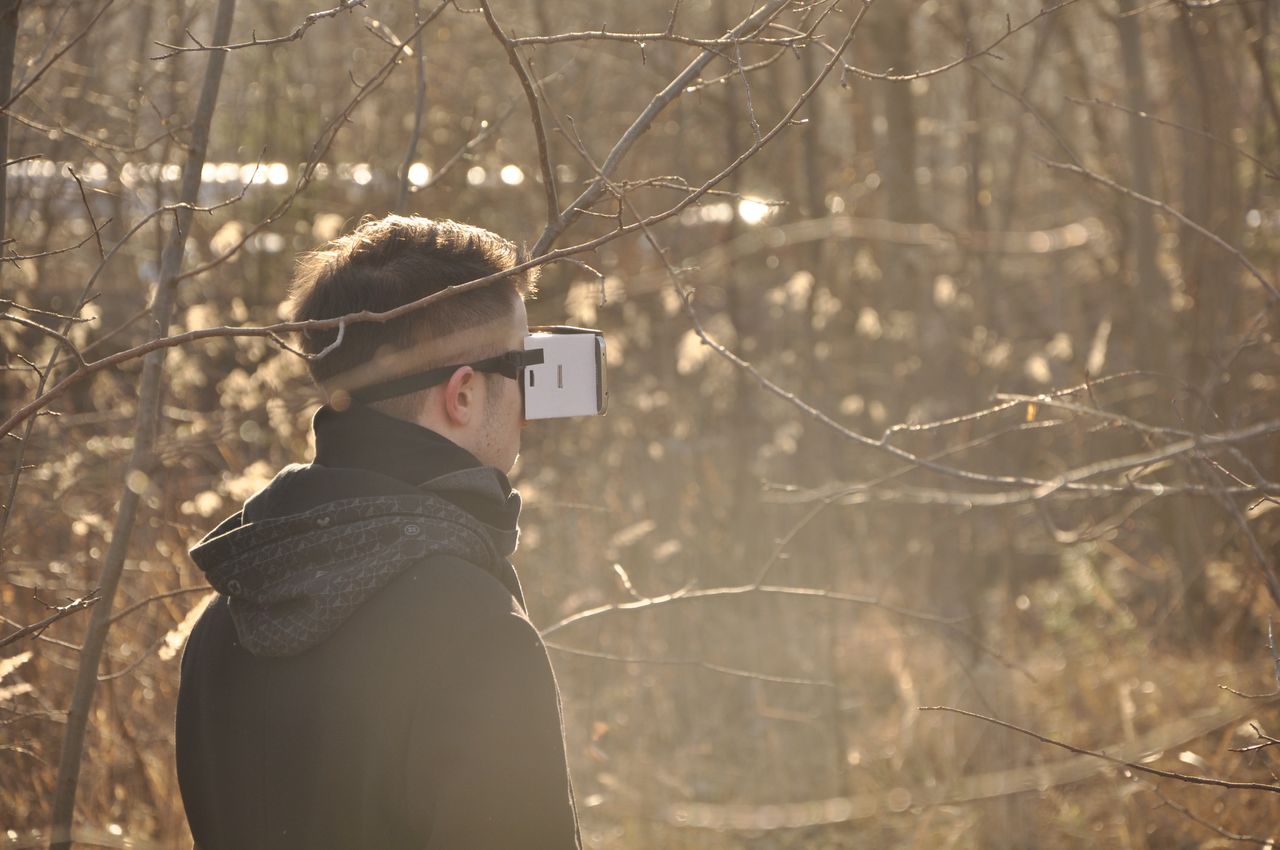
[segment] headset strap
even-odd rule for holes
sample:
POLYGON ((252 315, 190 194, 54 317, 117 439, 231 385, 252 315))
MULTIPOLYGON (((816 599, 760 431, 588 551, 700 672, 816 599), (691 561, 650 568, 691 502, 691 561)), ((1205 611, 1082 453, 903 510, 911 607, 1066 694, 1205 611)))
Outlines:
POLYGON ((478 372, 495 373, 519 381, 524 367, 544 363, 544 353, 542 349, 528 350, 513 350, 477 362, 445 366, 403 376, 370 385, 351 391, 351 400, 366 404, 404 395, 444 383, 459 369, 468 366, 478 372))

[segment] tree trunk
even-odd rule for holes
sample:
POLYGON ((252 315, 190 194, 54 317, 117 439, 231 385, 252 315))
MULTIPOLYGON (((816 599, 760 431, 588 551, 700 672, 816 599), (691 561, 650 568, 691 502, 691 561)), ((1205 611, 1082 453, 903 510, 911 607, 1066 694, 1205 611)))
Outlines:
MULTIPOLYGON (((7 103, 11 96, 21 0, 0 0, 0 103, 7 103)), ((0 254, 5 251, 7 200, 7 164, 9 157, 9 118, 7 112, 0 112, 0 254)), ((4 264, 0 262, 0 280, 3 279, 4 264)))
MULTIPOLYGON (((134 443, 113 532, 100 579, 101 602, 96 605, 84 642, 59 763, 55 792, 51 850, 70 850, 76 794, 86 731, 98 679, 98 668, 111 622, 112 605, 118 586, 145 484, 156 463, 152 451, 158 427, 160 401, 163 394, 162 375, 167 349, 159 349, 146 356, 141 376, 134 443)), ((161 271, 152 311, 156 338, 168 335, 175 292, 208 145, 209 133, 227 53, 212 50, 192 129, 192 141, 183 174, 181 201, 189 205, 175 212, 175 223, 161 257, 161 271)), ((220 0, 217 10, 212 45, 228 43, 236 0, 220 0)))
MULTIPOLYGON (((1167 374, 1175 360, 1171 350, 1173 325, 1168 285, 1160 273, 1156 261, 1158 248, 1153 209, 1144 204, 1129 203, 1136 289, 1133 307, 1136 361, 1139 368, 1167 374)), ((1137 14, 1138 0, 1119 0, 1119 15, 1116 22, 1119 37, 1129 108, 1144 112, 1148 109, 1146 65, 1141 43, 1141 16, 1137 14)), ((1128 120, 1128 147, 1132 189, 1148 197, 1155 197, 1153 165, 1157 156, 1150 119, 1131 114, 1128 120)))

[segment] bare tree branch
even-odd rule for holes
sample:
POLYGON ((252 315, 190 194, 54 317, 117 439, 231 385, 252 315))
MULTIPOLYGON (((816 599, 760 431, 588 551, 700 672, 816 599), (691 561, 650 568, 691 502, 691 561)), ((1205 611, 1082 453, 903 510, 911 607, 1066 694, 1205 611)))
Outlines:
POLYGON ((5 112, 33 86, 37 83, 53 65, 74 46, 87 36, 103 15, 113 4, 115 0, 106 0, 83 29, 49 59, 14 92, 0 105, 0 110, 5 112))
POLYGON ((1178 210, 1163 202, 1139 193, 1087 169, 1072 164, 1041 160, 1049 167, 1082 175, 1123 195, 1157 208, 1172 216, 1188 228, 1213 242, 1236 258, 1246 269, 1266 290, 1273 305, 1280 296, 1280 291, 1240 250, 1229 244, 1214 232, 1194 221, 1178 210))
POLYGON ((76 613, 91 607, 99 601, 98 591, 94 590, 88 594, 64 605, 54 607, 54 613, 35 623, 22 627, 0 639, 0 648, 11 644, 28 637, 34 639, 40 637, 51 625, 76 613))
POLYGON ((1188 808, 1173 800, 1157 786, 1153 784, 1148 786, 1148 790, 1160 797, 1164 805, 1178 812, 1193 822, 1202 826, 1222 837, 1232 841, 1257 844, 1264 848, 1274 846, 1275 838, 1262 838, 1233 832, 1194 813, 1188 808))
POLYGON ((75 244, 63 248, 53 249, 26 255, 13 253, 5 255, 0 253, 0 263, 12 263, 16 265, 21 262, 49 257, 72 252, 85 245, 91 240, 96 240, 100 238, 101 229, 105 227, 110 223, 109 219, 94 229, 85 237, 75 244))
POLYGON ((939 66, 924 70, 906 73, 897 73, 893 71, 877 72, 861 68, 842 62, 842 68, 845 73, 870 80, 894 82, 908 82, 942 74, 968 62, 984 56, 995 56, 994 51, 1007 39, 1042 19, 1076 3, 1078 0, 1065 0, 1042 10, 1016 27, 1007 21, 1004 33, 984 47, 966 54, 959 58, 939 66))
POLYGON ((9 321, 39 332, 50 337, 70 352, 73 357, 82 367, 87 365, 82 354, 72 341, 63 334, 40 323, 9 314, 0 314, 0 321, 9 321))
POLYGON ((17 303, 8 299, 0 298, 0 313, 4 313, 10 309, 15 309, 33 315, 38 315, 73 323, 84 323, 92 320, 88 318, 79 317, 17 303))
POLYGON ((667 666, 694 667, 729 676, 768 683, 822 687, 829 688, 834 686, 831 681, 796 677, 778 676, 749 671, 696 659, 668 658, 654 658, 619 655, 566 646, 549 641, 546 646, 550 650, 576 656, 621 663, 667 666))
POLYGON ((366 5, 366 0, 341 0, 338 5, 330 9, 308 14, 293 31, 283 36, 258 40, 256 32, 251 35, 251 41, 223 45, 205 46, 188 30, 187 35, 196 46, 180 46, 158 41, 154 42, 157 46, 164 48, 169 52, 149 58, 155 61, 164 60, 183 53, 213 51, 228 51, 273 45, 295 41, 301 39, 309 28, 322 19, 335 17, 345 11, 349 11, 366 5))
POLYGON ((207 592, 213 589, 208 584, 188 587, 183 587, 151 595, 132 604, 112 615, 110 622, 114 623, 147 606, 156 601, 192 593, 207 592))
POLYGON ((946 618, 893 605, 876 598, 817 588, 754 584, 700 589, 686 588, 662 595, 642 598, 632 602, 607 604, 572 614, 542 629, 541 634, 545 638, 571 626, 601 617, 619 613, 632 613, 680 603, 710 600, 726 600, 753 594, 791 598, 821 599, 841 603, 875 608, 899 618, 923 624, 962 640, 999 663, 1013 669, 1021 669, 1001 654, 959 626, 963 618, 946 618))
POLYGON ((560 214, 555 172, 551 160, 540 102, 530 75, 526 69, 512 41, 503 30, 493 14, 489 0, 480 0, 485 19, 495 37, 502 45, 524 91, 530 111, 530 117, 538 149, 538 154, 547 208, 547 228, 551 226, 560 214))
POLYGON ((1239 782, 1211 777, 1205 777, 1154 768, 1147 765, 1114 757, 1103 752, 1086 749, 1054 739, 1005 721, 957 708, 945 706, 921 706, 918 710, 947 712, 976 719, 1011 730, 1046 744, 1052 745, 1076 754, 1088 756, 1119 765, 1134 771, 1191 784, 1204 785, 1233 789, 1255 790, 1280 793, 1280 785, 1254 782, 1239 782))
POLYGON ((1204 130, 1159 117, 1142 110, 1135 109, 1097 97, 1087 100, 1067 96, 1067 100, 1082 106, 1100 106, 1112 109, 1190 134, 1205 138, 1257 165, 1265 175, 1273 179, 1280 179, 1280 174, 1263 160, 1232 143, 1204 130))
MULTIPOLYGON (((426 91, 427 87, 425 53, 423 45, 423 37, 421 29, 414 39, 414 49, 416 96, 413 122, 410 132, 410 138, 404 159, 399 172, 399 187, 397 198, 396 209, 402 211, 406 210, 408 197, 411 190, 410 172, 416 153, 418 143, 422 130, 426 108, 426 91)), ((421 0, 414 0, 415 21, 419 19, 421 14, 421 0)))
POLYGON ((358 91, 343 109, 326 124, 313 145, 308 159, 295 186, 267 215, 245 231, 235 244, 216 257, 179 275, 177 282, 202 275, 224 263, 239 252, 248 241, 291 209, 294 201, 310 184, 314 177, 317 165, 333 143, 341 129, 349 122, 352 112, 386 81, 397 66, 401 57, 411 42, 445 10, 455 0, 441 0, 436 6, 414 29, 403 42, 395 45, 390 55, 366 83, 358 85, 358 91))
MULTIPOLYGON (((667 105, 678 97, 684 90, 718 54, 715 50, 706 49, 656 95, 620 138, 605 158, 600 170, 602 176, 595 179, 566 210, 560 213, 546 227, 531 252, 535 258, 545 254, 564 231, 606 191, 606 179, 611 178, 623 159, 638 139, 644 134, 667 105)), ((723 37, 731 41, 758 30, 765 22, 784 8, 789 0, 767 0, 723 37)), ((866 9, 865 4, 858 14, 859 20, 866 9)))

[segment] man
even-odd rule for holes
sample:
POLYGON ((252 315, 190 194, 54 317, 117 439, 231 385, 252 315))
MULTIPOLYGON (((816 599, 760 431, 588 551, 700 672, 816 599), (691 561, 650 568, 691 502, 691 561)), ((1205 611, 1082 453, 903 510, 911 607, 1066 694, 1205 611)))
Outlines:
MULTIPOLYGON (((522 591, 508 558, 516 546, 519 499, 506 477, 518 455, 523 415, 519 377, 527 320, 522 298, 536 283, 527 271, 444 300, 391 322, 349 324, 336 347, 332 329, 301 334, 310 369, 331 400, 314 416, 315 462, 288 466, 190 553, 220 594, 197 623, 184 654, 177 715, 177 760, 181 792, 196 846, 201 850, 460 849, 565 850, 580 846, 565 758, 558 694, 544 645, 524 613, 522 591)), ((300 321, 391 309, 445 288, 512 268, 517 256, 512 245, 487 231, 447 221, 393 216, 368 222, 303 260, 291 293, 293 315, 300 321)))

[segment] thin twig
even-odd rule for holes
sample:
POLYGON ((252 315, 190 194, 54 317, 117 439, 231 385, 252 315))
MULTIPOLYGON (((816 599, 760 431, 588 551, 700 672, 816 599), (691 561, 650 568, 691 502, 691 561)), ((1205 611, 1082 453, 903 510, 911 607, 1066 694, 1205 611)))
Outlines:
POLYGON ((1097 182, 1121 194, 1164 211, 1192 230, 1207 238, 1234 256, 1246 269, 1268 292, 1270 301, 1274 303, 1280 296, 1280 290, 1238 249, 1228 243, 1214 232, 1194 221, 1178 210, 1166 203, 1134 191, 1092 171, 1076 165, 1051 161, 1042 159, 1045 165, 1057 169, 1079 174, 1097 182))
POLYGON ((1248 753, 1280 744, 1280 740, 1264 733, 1260 727, 1255 722, 1251 722, 1250 725, 1256 735, 1261 739, 1261 743, 1239 748, 1228 748, 1231 752, 1244 753, 1248 753))
MULTIPOLYGON (((36 420, 34 415, 27 423, 14 459, 14 467, 10 480, 4 509, 0 516, 0 552, 3 552, 3 546, 25 463, 23 463, 36 420)), ((96 270, 83 289, 72 312, 65 318, 62 333, 64 337, 70 334, 80 312, 89 301, 98 272, 96 270)), ((43 395, 55 366, 58 362, 59 347, 54 347, 47 362, 46 368, 42 370, 30 364, 39 377, 35 391, 36 399, 43 395)), ((0 432, 2 435, 18 437, 10 428, 0 432)), ((83 352, 76 351, 75 355, 79 363, 83 365, 83 352)))
MULTIPOLYGON (((705 49, 655 96, 614 145, 601 166, 601 176, 596 179, 562 212, 546 227, 531 252, 534 257, 543 255, 566 229, 606 191, 606 179, 611 177, 635 143, 649 128, 666 106, 682 94, 685 89, 718 54, 717 50, 705 49)), ((790 0, 768 0, 725 35, 725 39, 734 40, 758 29, 765 22, 785 7, 790 0)), ((865 4, 858 14, 859 19, 866 10, 865 4)))
POLYGON ((13 165, 23 162, 32 160, 45 158, 45 154, 39 153, 35 153, 7 160, 2 164, 0 164, 0 168, 6 169, 13 165))
POLYGON ((538 149, 540 167, 543 179, 547 213, 547 228, 560 217, 560 210, 554 170, 551 162, 541 105, 529 73, 525 68, 513 43, 503 30, 493 14, 489 0, 480 0, 485 19, 494 35, 502 45, 507 55, 509 63, 517 75, 528 102, 532 124, 538 149))
POLYGON ((756 115, 750 84, 742 58, 741 43, 737 41, 735 45, 736 53, 736 66, 743 85, 750 123, 756 141, 759 142, 761 138, 761 129, 759 121, 756 115))
POLYGON ((739 669, 696 659, 670 658, 659 658, 626 656, 582 649, 550 642, 546 644, 548 649, 577 656, 615 662, 661 666, 676 666, 695 667, 730 676, 770 683, 824 687, 835 687, 831 681, 793 677, 777 676, 739 669))
POLYGON ((74 323, 82 323, 92 321, 90 318, 73 316, 53 311, 21 304, 8 299, 0 298, 0 314, 12 308, 33 315, 39 315, 74 323))
POLYGON ((1101 106, 1120 111, 1165 126, 1205 138, 1247 159, 1257 165, 1271 179, 1280 179, 1280 173, 1261 159, 1238 146, 1202 129, 1192 127, 1151 114, 1147 112, 1095 97, 1088 101, 1067 95, 1066 100, 1081 106, 1101 106))
POLYGON ((1239 505, 1232 499, 1224 495, 1219 495, 1218 500, 1241 532, 1248 544, 1249 550, 1275 604, 1280 607, 1280 579, 1275 566, 1262 547, 1239 505))
POLYGON ((82 367, 87 365, 82 354, 73 342, 66 336, 53 329, 34 321, 10 314, 0 314, 0 321, 9 321, 39 332, 50 337, 67 349, 82 367))
MULTIPOLYGON (((1064 0, 1058 4, 1043 9, 1035 15, 1017 26, 1007 25, 1004 33, 981 49, 969 52, 957 59, 929 69, 907 73, 877 72, 857 67, 847 63, 842 63, 843 71, 865 79, 892 82, 907 82, 941 74, 961 65, 984 56, 994 55, 995 49, 1007 39, 1042 19, 1078 2, 1078 0, 1064 0)), ((829 50, 833 49, 820 42, 816 42, 829 50)))
POLYGON ((746 584, 742 585, 697 589, 683 588, 674 592, 643 598, 630 602, 606 604, 574 613, 542 629, 541 633, 544 638, 585 621, 616 613, 631 613, 680 603, 712 599, 725 599, 754 594, 823 599, 844 603, 875 608, 905 619, 937 627, 955 628, 960 620, 899 607, 870 596, 850 594, 817 588, 746 584))
MULTIPOLYGON (((425 54, 422 34, 420 30, 414 39, 415 76, 416 88, 415 107, 409 142, 400 171, 400 183, 397 197, 396 210, 405 213, 411 185, 409 174, 414 160, 425 116, 427 88, 425 54)), ((414 0, 414 9, 415 21, 421 17, 421 0, 414 0)))
POLYGON ((25 261, 44 258, 74 251, 93 239, 98 238, 101 229, 111 222, 109 218, 103 224, 77 243, 63 248, 49 250, 33 254, 25 255, 14 254, 0 255, 0 262, 10 262, 16 264, 25 261))
POLYGON ((510 103, 500 116, 492 121, 482 122, 482 126, 479 132, 465 143, 433 174, 424 188, 429 188, 449 173, 457 163, 469 157, 474 149, 497 132, 514 111, 519 98, 510 103))
POLYGON ((1148 784, 1148 789, 1160 797, 1164 805, 1178 812, 1193 822, 1202 826, 1229 840, 1247 843, 1255 843, 1268 848, 1275 846, 1275 838, 1263 838, 1231 832, 1219 825, 1205 819, 1168 797, 1158 786, 1148 784))
POLYGON ((1000 85, 977 63, 970 65, 971 69, 982 76, 988 83, 993 88, 1018 102, 1041 126, 1045 128, 1054 139, 1058 145, 1077 166, 1082 164, 1080 159, 1062 135, 1027 99, 1024 95, 1005 88, 1000 85))
POLYGON ((100 234, 100 229, 97 223, 87 196, 83 183, 81 179, 72 166, 68 165, 67 170, 77 185, 81 199, 93 231, 93 235, 96 239, 100 260, 106 257, 100 234))
POLYGON ((619 41, 642 45, 657 42, 667 42, 708 49, 731 47, 739 43, 771 45, 798 46, 806 42, 808 36, 804 34, 779 37, 771 37, 755 35, 732 38, 725 36, 713 38, 699 38, 682 35, 670 31, 641 33, 612 31, 600 30, 517 37, 509 39, 514 46, 556 44, 585 41, 619 41))
POLYGON ((96 680, 100 683, 115 680, 128 675, 138 668, 164 645, 166 641, 166 635, 162 635, 138 655, 134 660, 121 669, 108 673, 99 674, 96 680))
POLYGON ((734 65, 733 69, 713 78, 701 79, 696 83, 687 86, 684 92, 685 95, 692 94, 726 83, 734 77, 740 75, 745 79, 747 74, 772 66, 785 56, 791 54, 791 48, 779 48, 769 57, 747 65, 743 65, 729 60, 734 65))
POLYGON ((21 628, 14 632, 0 639, 0 649, 27 637, 34 639, 39 637, 53 624, 93 605, 100 601, 97 589, 64 605, 53 607, 54 613, 35 623, 21 628))
POLYGON ((205 592, 212 590, 211 586, 207 585, 198 585, 200 586, 183 587, 149 596, 127 607, 112 615, 109 622, 114 623, 134 612, 156 601, 190 593, 205 592))
POLYGON ((1114 757, 1102 752, 1086 749, 1048 737, 1009 722, 962 709, 945 706, 921 706, 917 710, 947 712, 976 719, 1014 731, 1046 744, 1052 745, 1076 754, 1089 756, 1147 774, 1188 783, 1235 789, 1257 790, 1280 793, 1280 785, 1264 783, 1242 782, 1199 776, 1160 769, 1114 757))
POLYGON ((756 594, 789 598, 821 599, 846 604, 875 608, 897 617, 926 625, 963 640, 979 651, 1012 670, 1020 668, 960 626, 965 618, 948 618, 891 604, 876 597, 846 593, 819 588, 748 584, 744 585, 697 589, 684 588, 667 594, 643 598, 630 602, 607 604, 572 614, 541 630, 544 638, 571 626, 604 616, 621 613, 631 613, 688 602, 729 599, 756 594))
POLYGON ((216 51, 227 52, 235 50, 274 45, 298 40, 319 20, 334 17, 343 12, 365 6, 366 0, 343 0, 334 8, 308 14, 298 26, 287 35, 259 40, 254 32, 249 41, 223 45, 204 45, 187 30, 187 35, 197 46, 182 46, 156 41, 157 46, 167 49, 170 52, 149 58, 154 61, 163 60, 182 53, 208 51, 216 51))
POLYGON ((0 111, 5 111, 33 86, 56 62, 89 33, 103 15, 114 2, 114 0, 106 0, 89 22, 81 31, 59 50, 0 106, 0 111))
POLYGON ((119 154, 136 154, 147 150, 167 139, 173 139, 175 131, 186 129, 185 125, 179 125, 166 129, 147 142, 133 147, 126 147, 102 141, 84 132, 61 125, 48 124, 9 110, 8 116, 22 124, 43 133, 56 133, 70 137, 80 142, 88 148, 108 151, 119 154))
POLYGON ((237 242, 219 255, 180 274, 175 282, 180 282, 202 275, 226 262, 237 254, 255 235, 287 213, 296 199, 311 183, 320 160, 331 147, 340 131, 349 123, 354 110, 384 83, 399 64, 400 58, 411 42, 455 0, 441 0, 436 6, 409 34, 406 40, 396 45, 386 60, 364 84, 357 84, 358 90, 345 107, 325 125, 317 139, 294 187, 265 217, 241 234, 237 242))

